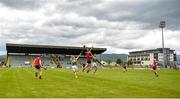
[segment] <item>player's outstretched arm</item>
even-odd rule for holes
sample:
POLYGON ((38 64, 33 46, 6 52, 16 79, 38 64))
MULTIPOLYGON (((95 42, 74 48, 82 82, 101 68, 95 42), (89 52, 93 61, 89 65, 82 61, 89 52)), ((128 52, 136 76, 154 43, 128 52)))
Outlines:
POLYGON ((82 54, 81 52, 77 57, 76 60, 77 61, 82 54))

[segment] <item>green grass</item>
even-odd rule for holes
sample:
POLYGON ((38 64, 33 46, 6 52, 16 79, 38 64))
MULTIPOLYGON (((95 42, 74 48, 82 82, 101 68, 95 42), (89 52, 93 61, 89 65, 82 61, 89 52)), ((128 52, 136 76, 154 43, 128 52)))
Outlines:
POLYGON ((96 98, 94 97, 101 98, 107 97, 109 98, 114 97, 112 98, 123 97, 129 98, 132 97, 162 97, 160 98, 167 97, 180 97, 180 70, 160 70, 157 72, 161 75, 157 78, 150 70, 129 70, 125 73, 120 69, 101 69, 94 75, 91 71, 89 74, 80 72, 79 74, 79 78, 75 79, 71 69, 48 69, 47 71, 43 71, 43 79, 39 79, 35 78, 35 69, 31 68, 0 68, 0 98, 5 97, 4 98, 8 97, 31 98, 37 97, 55 98, 57 97, 66 98, 78 97, 77 98, 83 97, 96 98))

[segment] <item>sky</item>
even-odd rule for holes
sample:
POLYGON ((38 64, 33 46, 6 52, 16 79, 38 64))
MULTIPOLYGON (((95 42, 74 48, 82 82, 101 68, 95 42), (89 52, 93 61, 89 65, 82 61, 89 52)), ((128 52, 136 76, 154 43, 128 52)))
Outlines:
POLYGON ((162 31, 159 27, 160 21, 166 21, 166 26, 164 30, 165 47, 173 49, 178 54, 180 54, 180 7, 180 0, 0 0, 0 55, 6 54, 6 43, 25 44, 51 45, 62 46, 78 46, 80 47, 84 45, 89 46, 107 48, 106 54, 107 53, 128 54, 128 52, 141 50, 154 49, 162 47, 162 31))

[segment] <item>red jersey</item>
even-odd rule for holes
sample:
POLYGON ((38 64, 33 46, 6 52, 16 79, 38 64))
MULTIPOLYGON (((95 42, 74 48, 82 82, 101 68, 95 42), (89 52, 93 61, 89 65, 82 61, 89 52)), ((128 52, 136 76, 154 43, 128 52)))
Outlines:
POLYGON ((42 62, 42 58, 40 57, 36 57, 36 59, 34 61, 34 66, 38 65, 42 65, 40 63, 41 60, 42 62))
POLYGON ((86 52, 86 59, 87 61, 91 61, 91 56, 90 52, 86 52))
POLYGON ((157 67, 157 61, 155 60, 153 60, 152 67, 157 67))

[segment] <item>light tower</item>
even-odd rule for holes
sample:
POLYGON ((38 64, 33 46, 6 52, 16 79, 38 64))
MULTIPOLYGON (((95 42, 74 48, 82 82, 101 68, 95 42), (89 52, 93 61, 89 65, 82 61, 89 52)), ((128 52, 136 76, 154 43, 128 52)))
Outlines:
POLYGON ((159 27, 162 28, 162 45, 163 57, 163 67, 167 67, 165 65, 165 54, 164 43, 164 39, 163 28, 165 28, 166 22, 164 21, 160 21, 160 23, 159 27))

